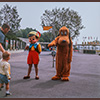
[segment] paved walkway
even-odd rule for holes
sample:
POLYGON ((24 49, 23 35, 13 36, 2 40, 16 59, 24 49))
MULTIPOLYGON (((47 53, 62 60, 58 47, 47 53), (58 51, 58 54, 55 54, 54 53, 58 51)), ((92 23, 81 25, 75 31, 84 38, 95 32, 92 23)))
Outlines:
MULTIPOLYGON (((69 78, 71 80, 68 82, 62 82, 61 80, 55 81, 51 80, 51 77, 55 75, 55 68, 52 68, 52 57, 50 54, 50 52, 42 52, 40 55, 39 71, 39 75, 40 79, 39 80, 35 80, 35 78, 34 67, 33 67, 31 75, 31 78, 27 80, 23 80, 23 76, 27 74, 28 65, 27 64, 27 56, 28 52, 26 50, 25 52, 15 53, 13 53, 10 61, 9 61, 11 65, 11 75, 12 77, 10 85, 10 91, 11 91, 13 95, 6 98, 100 98, 100 56, 96 55, 88 54, 75 53, 73 54, 73 58, 71 70, 71 74, 69 78)), ((0 91, 0 98, 5 98, 4 96, 5 94, 5 89, 3 89, 1 93, 0 91)))

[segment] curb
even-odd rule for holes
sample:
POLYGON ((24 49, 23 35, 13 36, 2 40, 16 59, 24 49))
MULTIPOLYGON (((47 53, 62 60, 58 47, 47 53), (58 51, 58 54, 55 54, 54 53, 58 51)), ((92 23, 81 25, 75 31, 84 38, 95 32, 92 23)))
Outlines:
POLYGON ((13 53, 20 53, 25 51, 23 50, 13 50, 15 51, 11 50, 13 51, 8 50, 8 52, 13 53))

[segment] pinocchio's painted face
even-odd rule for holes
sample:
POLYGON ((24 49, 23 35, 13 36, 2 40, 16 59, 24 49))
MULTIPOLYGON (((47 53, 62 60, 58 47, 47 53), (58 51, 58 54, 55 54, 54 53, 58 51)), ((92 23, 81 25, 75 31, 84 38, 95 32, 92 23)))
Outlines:
POLYGON ((38 31, 31 31, 28 35, 29 41, 32 45, 33 44, 37 42, 37 40, 38 42, 41 35, 38 31))
POLYGON ((39 39, 40 38, 38 38, 34 35, 30 37, 29 38, 29 42, 32 44, 36 43, 39 39))

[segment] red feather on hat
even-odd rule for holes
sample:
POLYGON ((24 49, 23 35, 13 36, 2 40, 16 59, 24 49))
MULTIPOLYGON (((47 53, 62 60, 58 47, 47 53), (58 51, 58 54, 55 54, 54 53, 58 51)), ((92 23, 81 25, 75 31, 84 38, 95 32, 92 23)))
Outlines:
POLYGON ((37 32, 39 35, 40 38, 41 36, 41 34, 38 30, 37 32))

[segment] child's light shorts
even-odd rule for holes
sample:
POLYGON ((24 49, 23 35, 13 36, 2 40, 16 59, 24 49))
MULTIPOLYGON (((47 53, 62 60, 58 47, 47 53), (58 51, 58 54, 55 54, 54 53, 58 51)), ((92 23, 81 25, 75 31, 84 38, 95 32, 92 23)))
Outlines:
POLYGON ((8 83, 8 79, 6 75, 4 75, 0 74, 0 83, 3 84, 3 83, 7 84, 8 83))

